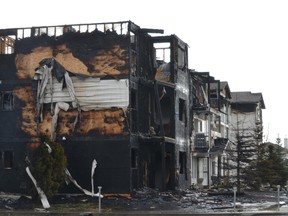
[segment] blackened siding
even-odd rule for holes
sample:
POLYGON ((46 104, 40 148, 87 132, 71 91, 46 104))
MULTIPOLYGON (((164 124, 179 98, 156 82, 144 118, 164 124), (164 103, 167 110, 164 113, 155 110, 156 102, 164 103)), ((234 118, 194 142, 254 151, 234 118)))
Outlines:
POLYGON ((1 98, 0 102, 1 107, 0 114, 0 155, 1 159, 0 164, 0 190, 7 192, 25 192, 25 188, 26 174, 24 170, 25 168, 26 147, 30 140, 30 138, 21 130, 22 110, 22 103, 17 96, 17 90, 20 85, 25 86, 30 84, 26 82, 20 82, 16 75, 15 58, 15 54, 6 54, 8 55, 0 54, 0 90, 1 98), (10 100, 11 110, 4 108, 4 104, 7 94, 11 96, 10 100))
MULTIPOLYGON (((94 181, 95 189, 99 186, 102 186, 103 193, 126 193, 131 190, 130 169, 129 139, 121 137, 110 139, 97 139, 84 137, 76 139, 63 141, 62 142, 65 148, 65 151, 68 157, 68 169, 75 180, 84 188, 91 191, 91 172, 92 162, 95 158, 97 162, 97 167, 95 171, 94 181)), ((73 190, 76 192, 75 187, 73 190)))
MULTIPOLYGON (((129 53, 130 39, 129 35, 120 35, 95 31, 90 33, 71 32, 56 38, 45 35, 17 40, 15 46, 15 54, 0 55, 0 91, 12 91, 14 96, 14 108, 10 111, 0 111, 0 118, 1 122, 0 129, 0 149, 1 153, 0 180, 0 191, 19 192, 26 187, 25 182, 28 176, 25 171, 26 164, 25 160, 29 153, 40 144, 40 138, 51 137, 51 120, 53 115, 50 104, 43 104, 43 121, 37 124, 36 108, 37 102, 36 98, 37 86, 32 80, 36 69, 43 59, 54 58, 66 71, 80 74, 84 77, 91 76, 101 79, 129 79, 129 53), (4 155, 7 161, 11 151, 13 166, 8 168, 4 167, 2 162, 4 155)), ((83 111, 74 129, 73 124, 77 114, 77 110, 60 111, 57 123, 55 140, 63 144, 68 160, 68 170, 81 187, 91 191, 91 166, 94 159, 98 162, 94 178, 95 192, 98 186, 102 186, 104 193, 130 193, 132 189, 131 182, 129 123, 129 114, 124 107, 107 107, 107 109, 83 111)), ((76 187, 71 184, 67 187, 63 187, 62 191, 82 193, 76 187)))

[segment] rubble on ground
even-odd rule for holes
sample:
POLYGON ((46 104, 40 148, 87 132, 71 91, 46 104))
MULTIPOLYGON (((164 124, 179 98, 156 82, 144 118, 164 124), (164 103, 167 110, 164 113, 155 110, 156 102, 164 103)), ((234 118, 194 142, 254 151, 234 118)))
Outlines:
MULTIPOLYGON (((278 196, 277 191, 265 191, 259 192, 247 191, 240 193, 236 193, 236 197, 235 208, 234 205, 234 192, 231 190, 208 190, 203 189, 199 190, 193 190, 189 189, 181 191, 170 191, 162 192, 158 190, 145 187, 139 190, 133 192, 131 198, 119 196, 105 196, 101 199, 101 203, 103 211, 161 211, 194 212, 213 212, 254 211, 275 210, 278 206, 278 196)), ((31 210, 41 208, 41 202, 33 199, 27 196, 3 193, 0 193, 0 209, 4 210, 31 210)), ((50 199, 51 209, 55 209, 55 206, 64 205, 67 211, 69 211, 69 204, 74 205, 74 211, 75 209, 75 204, 78 203, 80 208, 81 203, 86 205, 81 209, 88 208, 92 208, 92 210, 97 211, 98 203, 99 202, 98 197, 92 197, 84 195, 58 195, 51 200, 50 199)), ((279 198, 280 203, 279 205, 281 206, 288 202, 288 197, 285 191, 281 191, 279 198)))

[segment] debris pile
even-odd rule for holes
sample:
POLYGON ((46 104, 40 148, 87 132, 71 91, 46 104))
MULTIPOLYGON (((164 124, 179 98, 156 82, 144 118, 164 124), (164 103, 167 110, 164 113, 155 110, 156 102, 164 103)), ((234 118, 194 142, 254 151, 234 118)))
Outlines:
MULTIPOLYGON (((122 196, 105 196, 101 199, 102 209, 104 211, 110 212, 129 211, 135 211, 139 212, 144 211, 179 212, 185 213, 186 212, 231 212, 236 211, 240 212, 251 211, 262 211, 276 210, 278 206, 278 201, 277 192, 273 191, 257 192, 248 191, 240 193, 236 193, 236 201, 234 204, 234 195, 233 191, 216 191, 202 189, 201 191, 188 189, 183 191, 170 191, 162 192, 158 190, 145 187, 139 190, 133 192, 132 196, 129 198, 122 196)), ((85 195, 70 195, 66 194, 56 196, 51 202, 51 210, 55 210, 55 206, 60 206, 68 211, 75 210, 75 204, 79 205, 79 210, 86 208, 80 204, 93 209, 97 212, 98 201, 99 201, 98 197, 92 197, 85 195)), ((41 206, 41 203, 31 199, 29 197, 0 193, 0 209, 11 210, 32 210, 41 206)), ((288 195, 282 190, 279 198, 281 206, 288 202, 288 195)))

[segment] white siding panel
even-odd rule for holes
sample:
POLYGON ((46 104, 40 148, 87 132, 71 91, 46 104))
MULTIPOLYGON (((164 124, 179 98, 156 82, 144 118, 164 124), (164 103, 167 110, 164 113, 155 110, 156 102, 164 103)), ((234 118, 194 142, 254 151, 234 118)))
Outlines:
MULTIPOLYGON (((76 77, 71 77, 75 92, 75 95, 79 103, 82 110, 102 109, 103 108, 118 107, 127 108, 129 103, 129 84, 128 79, 123 79, 119 80, 113 79, 101 80, 98 78, 92 78, 90 77, 85 79, 76 77)), ((54 77, 53 79, 53 87, 52 89, 53 93, 52 98, 52 102, 72 102, 72 98, 71 98, 67 88, 63 88, 63 82, 59 83, 54 77)), ((51 96, 50 85, 48 84, 45 90, 44 103, 51 103, 51 96)))

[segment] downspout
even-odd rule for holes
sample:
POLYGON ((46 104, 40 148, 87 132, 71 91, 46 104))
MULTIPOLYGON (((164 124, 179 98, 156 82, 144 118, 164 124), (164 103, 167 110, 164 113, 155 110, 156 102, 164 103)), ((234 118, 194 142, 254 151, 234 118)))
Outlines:
MULTIPOLYGON (((201 90, 202 90, 205 101, 207 103, 208 113, 208 129, 207 127, 208 133, 208 143, 207 160, 207 181, 209 188, 210 186, 210 158, 209 153, 210 155, 211 141, 211 117, 210 102, 209 104, 210 98, 208 94, 208 99, 203 88, 203 86, 201 86, 201 90)), ((208 88, 210 91, 210 85, 208 82, 208 88)))
POLYGON ((211 141, 211 119, 210 104, 208 104, 208 144, 207 159, 207 181, 209 189, 210 187, 210 176, 211 178, 210 171, 210 157, 211 141))
POLYGON ((207 170, 208 178, 207 180, 208 184, 208 188, 210 188, 211 181, 210 178, 211 180, 210 165, 210 157, 211 141, 211 115, 210 98, 210 80, 208 83, 208 98, 206 98, 208 107, 208 114, 209 118, 208 123, 209 121, 208 130, 209 128, 208 133, 208 143, 209 147, 208 145, 207 160, 207 170))
POLYGON ((190 151, 190 185, 192 185, 193 173, 193 154, 192 150, 193 146, 192 148, 193 136, 193 131, 190 138, 189 153, 190 151))

